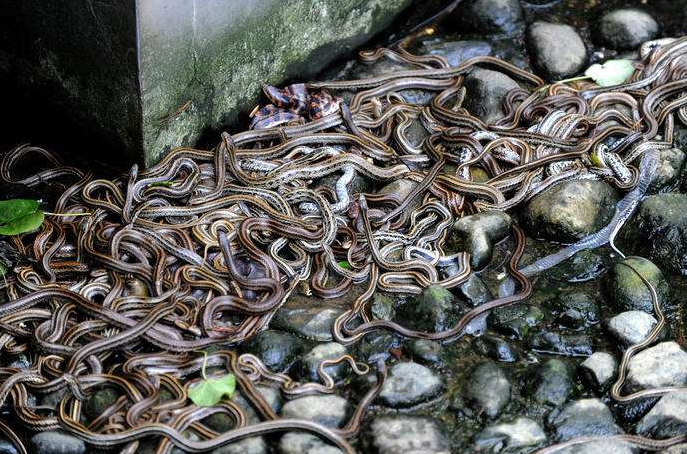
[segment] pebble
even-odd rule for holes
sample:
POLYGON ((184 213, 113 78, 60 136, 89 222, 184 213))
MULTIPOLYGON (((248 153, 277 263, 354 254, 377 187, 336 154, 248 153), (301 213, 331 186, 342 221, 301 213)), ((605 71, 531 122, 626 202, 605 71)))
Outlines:
POLYGON ((641 351, 631 358, 628 364, 627 381, 633 389, 648 389, 666 386, 681 386, 687 384, 687 353, 675 341, 661 343, 641 351))
POLYGON ((653 314, 654 312, 650 289, 631 268, 622 264, 626 263, 633 267, 654 286, 658 296, 658 301, 661 308, 665 308, 670 299, 670 285, 661 271, 654 263, 642 257, 630 256, 615 264, 611 271, 610 293, 615 306, 618 310, 625 311, 638 310, 653 314))
POLYGON ((297 432, 288 432, 281 437, 278 448, 280 454, 344 454, 341 450, 324 442, 318 437, 309 433, 297 432))
POLYGON ((536 68, 550 80, 560 80, 577 74, 583 70, 588 61, 586 46, 575 29, 569 25, 540 21, 530 24, 527 31, 527 42, 536 68))
POLYGON ((463 245, 465 251, 470 254, 471 267, 477 271, 485 266, 491 261, 494 245, 505 238, 509 234, 512 222, 510 216, 501 211, 488 211, 472 215, 464 216, 454 223, 453 228, 456 235, 463 245))
MULTIPOLYGON (((316 345, 312 350, 302 357, 301 362, 302 376, 308 380, 315 382, 321 382, 318 372, 318 366, 322 361, 336 359, 348 353, 347 349, 344 345, 334 342, 316 345)), ((344 360, 340 363, 324 367, 324 371, 336 382, 344 378, 350 367, 344 360)))
POLYGON ((432 418, 419 416, 401 415, 377 416, 372 422, 367 433, 367 443, 370 447, 369 451, 381 454, 415 453, 420 454, 444 454, 448 452, 448 440, 441 426, 440 422, 432 418))
POLYGON ((86 452, 86 447, 83 441, 73 436, 61 431, 45 431, 33 435, 30 440, 31 452, 35 454, 82 454, 86 452))
POLYGON ((560 359, 554 358, 546 361, 536 370, 534 379, 531 381, 534 385, 533 396, 538 402, 553 406, 559 406, 565 403, 573 391, 573 381, 571 373, 566 363, 560 359))
POLYGON ((636 425, 635 430, 637 434, 649 437, 662 439, 685 434, 687 431, 687 390, 676 390, 663 396, 654 406, 636 425))
POLYGON ((281 416, 285 418, 290 418, 303 419, 316 422, 330 428, 335 428, 339 427, 345 422, 349 407, 348 401, 342 397, 335 395, 312 395, 299 398, 289 401, 282 406, 281 416))
POLYGON ((467 95, 465 99, 465 107, 471 114, 488 123, 492 123, 504 116, 503 103, 506 96, 510 91, 520 87, 515 81, 503 73, 491 70, 479 68, 475 68, 466 76, 464 84, 467 91, 467 95))
POLYGON ((597 392, 602 392, 606 390, 615 376, 617 372, 618 363, 613 355, 607 352, 595 352, 580 364, 580 369, 582 374, 591 385, 597 392))
POLYGON ((494 299, 494 296, 478 275, 473 272, 471 272, 467 280, 458 287, 461 295, 464 297, 471 306, 475 307, 494 299))
POLYGON ((476 436, 474 441, 476 450, 495 453, 502 452, 510 452, 524 448, 531 448, 539 446, 546 442, 546 435, 540 425, 534 420, 524 417, 517 417, 515 420, 494 425, 488 427, 476 436))
POLYGON ((277 311, 271 323, 271 327, 285 331, 309 339, 315 340, 321 342, 329 342, 333 340, 332 335, 332 327, 335 320, 343 311, 343 307, 332 307, 332 302, 327 302, 313 301, 313 298, 291 298, 284 306, 277 311))
POLYGON ((621 342, 627 346, 639 343, 643 341, 658 322, 654 317, 643 311, 626 311, 611 318, 607 323, 609 331, 621 342))
POLYGON ((598 231, 608 224, 613 215, 618 198, 618 192, 606 182, 593 180, 572 180, 563 182, 536 196, 526 205, 521 218, 523 226, 533 237, 567 243, 572 243, 590 234, 598 231))
POLYGON ((659 26, 652 16, 647 13, 637 9, 631 8, 625 8, 605 13, 599 22, 597 31, 598 39, 602 44, 610 48, 618 50, 631 50, 637 48, 641 43, 651 40, 657 36, 659 31, 659 26))
POLYGON ((479 365, 472 373, 467 382, 464 392, 464 396, 475 412, 480 414, 484 414, 491 418, 497 417, 509 401, 511 392, 511 385, 505 373, 501 367, 492 362, 486 362, 479 365))
POLYGON ((274 330, 266 330, 256 334, 250 338, 241 346, 242 351, 254 354, 271 370, 275 372, 282 372, 290 367, 301 353, 303 349, 302 341, 295 336, 285 332, 274 330))
POLYGON ((404 325, 431 332, 439 332, 447 330, 451 328, 457 323, 460 313, 460 307, 454 303, 455 296, 447 289, 439 285, 431 285, 424 289, 419 297, 411 299, 398 310, 398 320, 404 325))
POLYGON ((384 405, 391 407, 408 407, 425 401, 437 395, 443 388, 441 377, 428 368, 419 364, 412 362, 403 362, 394 365, 389 369, 388 376, 382 387, 379 397, 384 405))
POLYGON ((551 423, 557 443, 578 437, 587 436, 617 435, 623 433, 622 429, 615 423, 613 416, 610 410, 601 400, 593 398, 576 400, 563 408, 561 412, 551 419, 551 423))

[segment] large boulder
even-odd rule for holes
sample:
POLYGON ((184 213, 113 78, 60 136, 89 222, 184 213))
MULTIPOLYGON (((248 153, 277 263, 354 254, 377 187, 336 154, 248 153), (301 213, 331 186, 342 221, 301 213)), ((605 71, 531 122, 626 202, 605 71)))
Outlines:
POLYGON ((620 50, 631 50, 636 48, 642 43, 650 40, 657 36, 659 31, 659 26, 652 16, 645 12, 634 8, 622 8, 604 14, 599 22, 596 32, 598 40, 604 45, 613 49, 620 50))
POLYGON ((541 21, 536 21, 528 27, 527 36, 528 45, 533 58, 534 65, 543 75, 552 80, 559 80, 579 73, 585 66, 587 62, 587 52, 585 44, 574 28, 568 25, 541 21))

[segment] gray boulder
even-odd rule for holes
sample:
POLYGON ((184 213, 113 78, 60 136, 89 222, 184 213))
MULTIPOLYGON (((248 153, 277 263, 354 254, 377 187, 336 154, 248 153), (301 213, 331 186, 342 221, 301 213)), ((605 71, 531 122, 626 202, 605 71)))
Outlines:
POLYGON ((527 32, 527 42, 536 68, 549 79, 558 80, 575 75, 582 71, 586 65, 588 59, 586 46, 574 28, 568 25, 541 21, 537 21, 530 25, 527 32))
POLYGON ((551 421, 555 435, 556 441, 560 442, 583 436, 596 436, 615 435, 623 433, 622 429, 615 423, 612 413, 606 405, 598 399, 583 399, 573 402, 568 405, 556 416, 551 421))
POLYGON ((396 454, 403 453, 442 454, 448 452, 449 443, 439 421, 428 417, 404 415, 395 415, 391 416, 378 416, 372 422, 367 433, 366 440, 370 452, 374 452, 378 454, 396 454))
POLYGON ((520 87, 515 81, 506 75, 497 71, 479 68, 475 68, 466 76, 464 84, 467 91, 467 95, 464 105, 467 110, 473 115, 485 122, 492 123, 504 116, 503 104, 506 96, 510 91, 520 87))
POLYGON ((310 433, 296 432, 288 432, 281 437, 278 448, 280 454, 344 454, 341 450, 324 442, 318 437, 310 433))
POLYGON ((485 266, 491 261, 494 245, 505 238, 509 234, 512 221, 510 216, 501 211, 488 211, 472 215, 464 216, 454 223, 453 230, 460 241, 462 241, 465 251, 470 254, 471 262, 471 267, 478 270, 485 266))
POLYGON ((644 417, 639 422, 635 428, 636 433, 642 435, 653 438, 658 438, 662 439, 684 434, 687 430, 687 389, 674 391, 664 395, 644 417))
POLYGON ((506 405, 510 399, 511 385, 503 369, 496 364, 491 362, 486 362, 478 366, 472 373, 466 385, 464 392, 465 398, 477 413, 483 413, 491 418, 497 417, 506 405))
POLYGON ((336 395, 312 395, 295 399, 288 402, 282 407, 281 415, 285 418, 290 418, 303 419, 316 422, 325 426, 333 428, 339 427, 345 422, 349 406, 348 400, 336 395))
POLYGON ((598 40, 604 45, 610 48, 618 50, 631 50, 637 48, 641 43, 651 40, 657 36, 659 31, 659 26, 652 16, 647 13, 637 9, 631 8, 624 8, 615 10, 605 14, 601 19, 598 25, 597 34, 598 40))
POLYGON ((61 431, 48 431, 38 433, 32 436, 30 440, 30 445, 34 454, 82 454, 86 452, 86 447, 84 442, 78 438, 61 431))
POLYGON ((403 362, 392 366, 389 370, 388 376, 382 387, 379 397, 384 405, 391 407, 405 407, 414 405, 427 400, 433 397, 439 393, 443 387, 441 378, 430 369, 414 362, 403 362))
POLYGON ((641 351, 631 358, 628 363, 627 382, 634 389, 649 389, 667 386, 681 386, 687 384, 687 353, 675 342, 663 342, 641 351))
POLYGON ((610 384, 617 372, 617 368, 618 364, 614 356, 606 352, 595 352, 580 364, 580 369, 583 375, 591 385, 597 392, 603 392, 610 384))
POLYGON ((643 311, 626 311, 611 318, 608 322, 608 330, 620 341, 627 346, 642 342, 657 323, 657 321, 654 317, 643 311))
POLYGON ((507 423, 502 423, 490 426, 485 429, 475 437, 475 447, 477 451, 496 452, 509 452, 526 448, 533 448, 543 444, 546 440, 546 435, 541 427, 536 421, 523 417, 518 417, 514 421, 507 423))
POLYGON ((651 291, 634 270, 623 264, 630 265, 652 284, 656 290, 660 307, 664 309, 670 300, 670 285, 659 268, 650 261, 642 257, 630 256, 615 264, 611 270, 610 283, 610 294, 616 309, 624 311, 642 311, 652 314, 654 313, 651 291))

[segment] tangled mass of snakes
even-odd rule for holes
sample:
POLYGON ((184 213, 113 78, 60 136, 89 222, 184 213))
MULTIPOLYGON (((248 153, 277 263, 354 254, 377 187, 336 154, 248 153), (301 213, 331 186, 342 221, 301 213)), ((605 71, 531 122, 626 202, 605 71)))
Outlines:
MULTIPOLYGON (((200 453, 251 436, 296 430, 309 432, 349 454, 356 452, 351 443, 386 379, 384 361, 367 365, 348 355, 319 364, 320 381, 303 383, 269 369, 255 355, 238 353, 235 347, 264 328, 295 291, 327 299, 341 297, 358 285, 364 290, 333 324, 333 339, 347 346, 380 329, 405 337, 451 342, 465 335, 471 322, 494 308, 518 303, 530 296, 531 277, 582 249, 610 242, 637 205, 653 175, 659 150, 670 148, 676 121, 687 125, 687 37, 644 50, 630 79, 622 85, 601 87, 588 80, 546 85, 539 77, 494 57, 475 57, 452 67, 440 56, 413 56, 402 48, 361 53, 363 61, 390 59, 414 68, 371 78, 298 84, 282 89, 265 87, 270 104, 254 110, 250 129, 236 134, 224 133, 214 150, 174 148, 157 165, 110 180, 62 164, 51 152, 26 144, 5 154, 0 169, 2 181, 31 187, 51 181, 70 182, 51 210, 61 216, 47 218, 37 232, 11 237, 9 243, 28 259, 17 264, 2 284, 9 299, 0 305, 0 345, 3 355, 27 354, 29 367, 0 367, 0 402, 25 431, 63 430, 94 447, 133 454, 144 440, 156 440, 158 454, 178 449, 200 453), (508 285, 498 298, 467 311, 452 329, 431 333, 372 316, 368 304, 375 293, 414 295, 433 284, 451 289, 461 285, 471 273, 469 253, 446 248, 452 225, 461 217, 491 210, 512 211, 558 183, 573 179, 604 179, 624 194, 611 223, 604 230, 528 267, 520 266, 525 236, 517 225, 512 225, 508 285), (374 376, 343 428, 334 429, 309 421, 280 418, 255 386, 277 387, 286 399, 336 391, 324 366, 346 361, 356 373, 374 376), (503 117, 487 124, 465 109, 464 76, 477 66, 501 71, 521 83, 505 97, 503 117), (235 375, 238 389, 262 419, 250 425, 244 411, 230 399, 209 407, 194 406, 186 395, 206 366, 235 375), (116 389, 120 398, 95 419, 84 419, 81 402, 94 388, 106 385, 116 389), (234 420, 234 429, 219 434, 204 422, 218 412, 234 420), (29 397, 62 390, 64 394, 56 407, 38 406, 29 397), (420 145, 407 138, 412 122, 419 122, 429 135, 420 145), (431 95, 423 106, 406 102, 405 91, 418 89, 431 95), (377 191, 398 179, 413 183, 408 193, 377 191), (350 188, 357 177, 373 182, 370 192, 354 193, 350 188), (27 161, 44 163, 41 172, 27 176, 21 169, 27 161)), ((665 394, 665 389, 625 394, 622 369, 612 397, 625 400, 665 394)), ((681 440, 653 440, 624 434, 625 439, 647 449, 659 449, 681 440)), ((22 453, 27 452, 14 426, 0 422, 0 430, 22 453)), ((624 352, 627 358, 643 345, 624 352)))

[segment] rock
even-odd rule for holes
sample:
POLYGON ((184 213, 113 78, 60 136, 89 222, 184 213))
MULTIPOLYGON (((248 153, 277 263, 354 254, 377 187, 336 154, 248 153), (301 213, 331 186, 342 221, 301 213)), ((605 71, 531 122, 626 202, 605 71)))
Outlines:
POLYGON ((598 441, 591 441, 578 444, 556 451, 557 454, 597 454, 601 453, 608 454, 636 454, 637 452, 633 445, 627 442, 619 440, 600 440, 598 441))
POLYGON ((636 248, 636 252, 647 256, 661 266, 671 271, 682 274, 687 276, 687 194, 667 193, 649 196, 642 201, 626 235, 636 248))
POLYGON ((614 356, 606 352, 595 352, 579 365, 583 375, 586 379, 596 391, 601 392, 605 391, 617 373, 617 362, 614 356))
POLYGON ((488 123, 492 123, 503 117, 504 113, 503 107, 503 103, 507 94, 512 90, 520 87, 514 80, 502 73, 490 70, 478 68, 474 68, 465 78, 464 86, 466 87, 467 93, 464 106, 471 114, 488 123))
POLYGON ((628 361, 627 380, 628 384, 634 389, 648 389, 666 386, 679 386, 687 384, 687 353, 675 341, 660 343, 652 347, 639 352, 628 361))
MULTIPOLYGON (((216 413, 207 418, 205 422, 210 428, 220 433, 226 432, 235 428, 235 422, 233 418, 223 413, 216 413)), ((241 391, 236 391, 230 400, 239 407, 245 413, 248 424, 258 423, 261 419, 253 406, 244 396, 241 391)), ((279 413, 282 405, 282 401, 281 392, 277 389, 266 386, 257 385, 256 390, 268 404, 275 413, 279 413)))
POLYGON ((601 319, 600 310, 598 305, 592 296, 583 292, 574 291, 560 294, 557 299, 555 306, 559 322, 563 325, 572 328, 578 328, 591 325, 596 323, 601 319))
POLYGON ((385 332, 372 332, 367 334, 355 345, 356 353, 356 358, 369 363, 372 363, 379 359, 387 360, 390 355, 389 351, 394 348, 398 348, 400 344, 400 339, 391 333, 385 332))
POLYGON ((349 406, 348 401, 340 396, 334 395, 312 395, 295 399, 288 402, 282 407, 281 416, 285 418, 290 418, 303 419, 316 422, 325 426, 332 428, 340 427, 345 422, 349 406))
POLYGON ((271 370, 275 372, 281 372, 287 369, 291 366, 303 349, 302 341, 293 335, 285 332, 273 330, 266 330, 256 334, 247 340, 242 346, 242 350, 255 355, 271 370))
POLYGON ((472 373, 468 380, 463 394, 474 410, 479 414, 483 413, 492 418, 497 417, 509 401, 511 388, 510 383, 504 371, 497 364, 490 362, 486 362, 479 365, 472 373))
POLYGON ((532 383, 534 384, 533 397, 539 402, 554 406, 559 406, 566 402, 573 390, 573 380, 569 369, 566 363, 559 359, 554 358, 546 361, 537 369, 532 383))
MULTIPOLYGON (((346 347, 336 342, 332 342, 318 345, 305 355, 301 360, 303 372, 303 376, 310 381, 317 382, 321 381, 317 371, 320 362, 327 360, 336 359, 348 353, 346 347)), ((335 382, 344 378, 350 367, 346 362, 341 362, 337 364, 326 366, 324 370, 335 382)))
POLYGON ((83 441, 73 436, 61 431, 48 431, 38 433, 32 436, 30 442, 34 454, 82 454, 86 452, 86 447, 83 441))
POLYGON ((378 416, 372 422, 367 433, 367 443, 370 447, 369 451, 379 454, 420 453, 425 454, 442 454, 448 452, 449 447, 448 440, 438 421, 432 418, 406 415, 395 415, 391 416, 378 416))
MULTIPOLYGON (((347 186, 351 195, 369 192, 373 189, 374 185, 372 180, 359 172, 355 172, 353 179, 347 186)), ((336 184, 341 177, 341 172, 335 172, 319 179, 313 182, 313 187, 319 187, 335 189, 336 184)))
POLYGON ((83 413, 86 420, 91 421, 101 415, 104 411, 115 403, 121 395, 119 391, 113 387, 109 386, 102 386, 91 390, 83 404, 83 413))
POLYGON ((415 358, 420 360, 425 363, 437 363, 441 361, 442 345, 436 342, 424 339, 417 339, 410 342, 409 346, 410 354, 415 358))
POLYGON ((608 322, 608 329, 617 339, 627 346, 639 343, 643 341, 657 323, 657 319, 643 311, 626 311, 611 318, 608 322))
POLYGON ((508 336, 511 336, 517 339, 523 339, 528 336, 532 328, 541 323, 544 318, 544 313, 538 307, 525 304, 514 305, 497 308, 490 313, 488 317, 488 322, 496 330, 508 336))
POLYGON ((453 327, 459 318, 460 308, 454 302, 454 295, 447 289, 438 285, 432 285, 424 289, 418 298, 411 299, 399 309, 399 321, 403 324, 419 329, 431 332, 439 332, 447 330, 453 327))
POLYGON ((534 64, 548 79, 557 80, 576 75, 582 71, 586 65, 588 59, 586 46, 574 28, 568 25, 541 21, 530 24, 527 31, 527 42, 534 64))
POLYGON ((561 242, 572 243, 603 228, 612 218, 618 198, 617 191, 604 181, 586 180, 571 180, 563 182, 536 196, 526 205, 521 218, 523 225, 529 233, 535 237, 561 242))
POLYGON ((681 444, 673 446, 665 450, 659 452, 658 454, 687 454, 687 443, 685 444, 681 444))
POLYGON ((478 270, 484 267, 491 261, 494 245, 505 238, 510 231, 511 223, 511 218, 505 212, 499 211, 488 211, 477 214, 465 216, 454 223, 453 229, 457 236, 463 243, 466 252, 470 253, 471 259, 471 267, 478 270))
POLYGON ((654 177, 647 191, 650 194, 676 191, 682 181, 680 177, 685 166, 685 153, 679 148, 659 150, 659 157, 657 166, 654 177))
POLYGON ((271 323, 271 327, 292 333, 305 338, 315 340, 321 342, 328 342, 332 341, 332 327, 335 320, 343 311, 342 307, 333 306, 331 302, 316 302, 309 299, 305 298, 301 300, 295 299, 290 300, 281 308, 276 313, 271 323))
MULTIPOLYGON (((401 200, 405 200, 412 190, 417 186, 417 182, 407 179, 397 179, 387 184, 380 189, 377 193, 384 194, 392 194, 396 196, 401 200)), ((411 212, 419 208, 422 202, 421 194, 419 194, 407 205, 407 210, 411 212)))
POLYGON ((639 422, 634 429, 637 434, 653 438, 658 438, 662 439, 684 434, 687 429, 687 390, 676 390, 663 396, 655 405, 639 422))
POLYGON ((475 272, 471 272, 467 280, 459 286, 460 293, 472 307, 478 306, 494 299, 493 295, 489 289, 475 272))
POLYGON ((499 361, 504 362, 513 362, 517 360, 518 356, 512 347, 510 343, 498 336, 485 334, 481 336, 486 346, 486 354, 499 361))
POLYGON ((607 47, 618 50, 631 50, 637 48, 641 43, 651 40, 657 36, 659 31, 659 26, 652 16, 647 13, 637 9, 631 8, 622 8, 606 13, 601 19, 597 28, 597 37, 600 42, 607 47))
POLYGON ((379 293, 375 293, 373 296, 371 305, 370 310, 374 318, 380 320, 389 320, 393 319, 396 313, 393 299, 386 295, 379 293))
POLYGON ((654 286, 658 296, 659 305, 664 309, 669 302, 670 298, 670 286, 660 269, 650 261, 641 257, 631 256, 614 265, 611 271, 610 293, 615 306, 618 310, 629 311, 637 310, 649 313, 654 313, 650 290, 633 270, 622 264, 626 263, 633 267, 654 286))
POLYGON ((211 454, 268 454, 268 447, 263 436, 256 436, 254 437, 246 438, 233 443, 216 448, 209 453, 211 454))
POLYGON ((440 41, 436 42, 426 42, 419 48, 419 53, 425 55, 432 55, 441 56, 446 59, 450 66, 457 66, 465 60, 475 57, 492 55, 492 48, 490 44, 484 41, 440 41))
POLYGON ((612 413, 606 405, 598 399, 591 398, 575 401, 564 407, 562 411, 552 419, 551 423, 553 427, 555 437, 557 442, 566 441, 577 437, 586 436, 590 436, 615 435, 623 433, 622 429, 615 423, 612 413))
POLYGON ((570 334, 551 331, 551 332, 536 333, 530 340, 530 345, 534 350, 542 352, 553 353, 568 356, 589 356, 592 352, 592 340, 590 336, 586 334, 570 334))
POLYGON ((517 0, 471 0, 463 4, 453 12, 453 19, 461 32, 468 31, 491 34, 505 34, 509 35, 521 31, 523 27, 524 16, 522 8, 520 4, 517 0))
POLYGON ((414 405, 422 402, 437 395, 443 387, 441 379, 438 375, 426 367, 413 362, 402 362, 390 367, 388 376, 382 387, 379 397, 384 405, 391 407, 405 407, 414 405))
POLYGON ((279 444, 279 454, 343 454, 341 450, 324 442, 316 436, 309 433, 299 432, 288 432, 281 437, 279 444))
POLYGON ((0 454, 19 454, 18 450, 16 448, 13 444, 9 442, 4 440, 0 440, 0 454))
POLYGON ((518 417, 510 423, 502 423, 491 426, 485 429, 475 437, 475 447, 477 451, 482 451, 495 453, 502 452, 510 452, 524 448, 533 448, 543 444, 546 440, 546 436, 542 428, 537 422, 525 417, 518 417))
POLYGON ((579 252, 575 255, 558 266, 565 272, 565 277, 567 281, 573 283, 590 281, 600 276, 606 271, 606 267, 601 256, 591 250, 587 249, 579 252))

